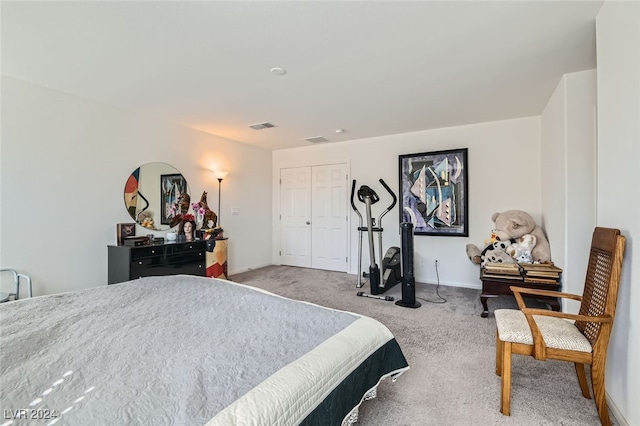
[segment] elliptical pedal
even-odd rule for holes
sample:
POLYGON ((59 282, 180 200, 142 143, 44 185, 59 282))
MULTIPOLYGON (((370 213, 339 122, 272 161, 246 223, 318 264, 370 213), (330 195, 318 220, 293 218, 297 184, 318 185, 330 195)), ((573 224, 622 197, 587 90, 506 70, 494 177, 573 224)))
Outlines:
POLYGON ((356 296, 372 298, 387 301, 394 301, 394 298, 391 296, 384 296, 370 295, 366 293, 362 292, 358 292, 356 296))

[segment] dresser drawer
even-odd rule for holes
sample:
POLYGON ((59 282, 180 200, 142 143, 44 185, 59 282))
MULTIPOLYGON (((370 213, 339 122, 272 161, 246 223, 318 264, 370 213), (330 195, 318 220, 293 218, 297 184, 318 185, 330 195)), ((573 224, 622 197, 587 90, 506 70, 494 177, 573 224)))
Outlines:
POLYGON ((166 263, 164 256, 155 256, 153 257, 141 257, 136 259, 132 259, 131 264, 131 268, 137 267, 141 267, 145 268, 149 267, 162 265, 166 263))
POLYGON ((168 244, 164 246, 165 252, 168 256, 174 254, 180 254, 197 252, 206 250, 206 241, 195 241, 193 242, 178 244, 168 244))
POLYGON ((146 258, 156 256, 164 256, 164 246, 148 246, 146 247, 137 247, 131 250, 131 259, 133 260, 146 258))
POLYGON ((142 265, 132 264, 130 269, 131 279, 135 279, 150 276, 161 276, 183 274, 202 276, 206 275, 205 261, 188 261, 183 258, 179 260, 173 259, 173 262, 142 265))

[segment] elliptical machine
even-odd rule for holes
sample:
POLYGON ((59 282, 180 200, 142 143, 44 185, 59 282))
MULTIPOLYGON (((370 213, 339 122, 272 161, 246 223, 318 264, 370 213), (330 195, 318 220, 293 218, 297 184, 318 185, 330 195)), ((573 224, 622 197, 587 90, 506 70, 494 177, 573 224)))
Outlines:
POLYGON ((379 181, 392 197, 392 204, 378 217, 377 226, 371 212, 371 206, 380 200, 375 191, 368 186, 364 185, 359 188, 357 192, 359 201, 365 203, 367 222, 367 226, 363 228, 363 219, 354 202, 356 180, 352 181, 351 204, 353 209, 359 217, 358 271, 357 288, 361 288, 364 284, 362 280, 363 276, 369 279, 371 295, 363 292, 357 292, 358 296, 375 298, 388 301, 394 301, 392 296, 378 296, 402 281, 400 247, 389 247, 383 258, 382 251, 382 218, 397 204, 397 198, 393 192, 383 180, 379 178, 379 181), (362 240, 364 231, 368 233, 370 262, 369 273, 362 273, 362 240), (381 270, 376 262, 373 233, 378 233, 378 242, 381 270))

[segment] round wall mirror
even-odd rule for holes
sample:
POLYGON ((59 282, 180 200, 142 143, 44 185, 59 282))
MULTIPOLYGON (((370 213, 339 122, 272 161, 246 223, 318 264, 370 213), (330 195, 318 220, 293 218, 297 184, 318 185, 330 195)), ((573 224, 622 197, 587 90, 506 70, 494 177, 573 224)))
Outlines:
POLYGON ((175 208, 181 195, 189 192, 187 181, 179 171, 169 164, 158 162, 151 162, 143 165, 134 170, 127 179, 124 190, 124 203, 129 214, 134 221, 150 231, 156 230, 163 231, 171 229, 171 222, 176 213, 175 208))

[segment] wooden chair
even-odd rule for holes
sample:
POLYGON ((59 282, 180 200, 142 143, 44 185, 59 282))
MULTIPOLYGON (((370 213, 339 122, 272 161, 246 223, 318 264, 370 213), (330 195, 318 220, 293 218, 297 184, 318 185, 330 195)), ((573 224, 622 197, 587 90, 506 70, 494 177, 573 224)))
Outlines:
POLYGON ((605 370, 607 349, 615 313, 625 242, 618 229, 596 227, 593 234, 583 296, 553 291, 511 287, 520 310, 504 309, 494 311, 497 327, 496 362, 496 374, 501 376, 501 414, 510 416, 511 370, 511 354, 532 355, 536 360, 556 359, 574 363, 582 393, 585 398, 590 398, 584 365, 591 364, 591 379, 595 403, 602 425, 611 425, 605 395, 605 370), (563 297, 582 302, 578 313, 574 314, 527 308, 523 300, 523 295, 563 297))

